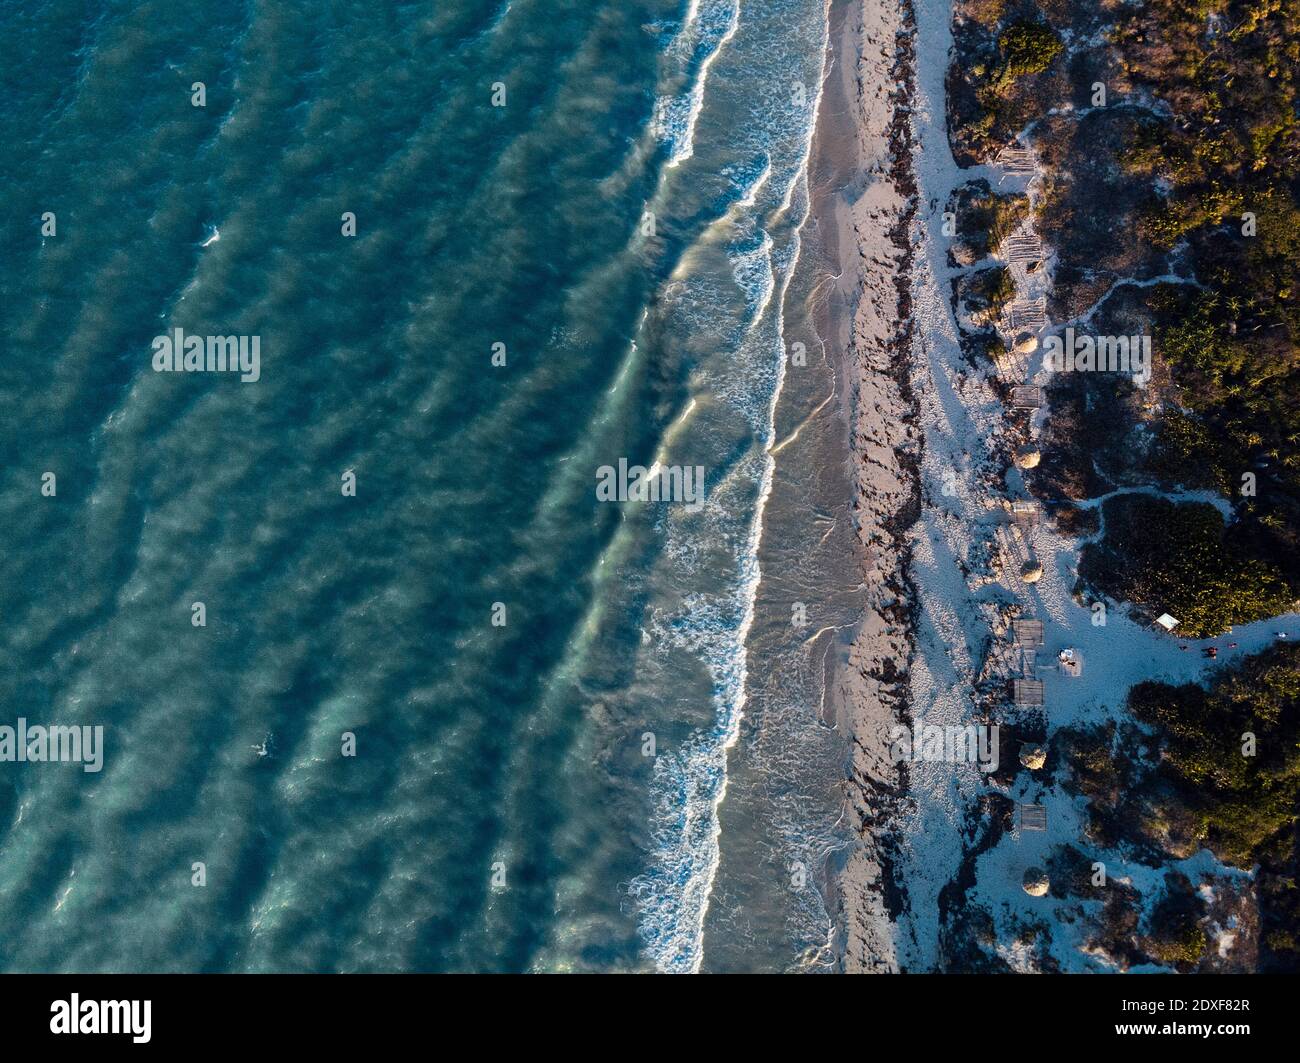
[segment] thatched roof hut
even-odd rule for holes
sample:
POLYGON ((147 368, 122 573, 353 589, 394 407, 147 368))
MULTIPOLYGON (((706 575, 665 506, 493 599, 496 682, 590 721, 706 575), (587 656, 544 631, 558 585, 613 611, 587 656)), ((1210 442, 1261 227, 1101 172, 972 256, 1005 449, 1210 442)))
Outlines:
POLYGON ((1014 459, 1015 466, 1023 470, 1029 470, 1037 467, 1041 461, 1041 453, 1035 446, 1027 445, 1017 449, 1014 459))
POLYGON ((1037 867, 1031 867, 1025 871, 1022 881, 1023 888, 1026 894, 1036 897, 1046 896, 1050 888, 1050 881, 1045 871, 1037 867))

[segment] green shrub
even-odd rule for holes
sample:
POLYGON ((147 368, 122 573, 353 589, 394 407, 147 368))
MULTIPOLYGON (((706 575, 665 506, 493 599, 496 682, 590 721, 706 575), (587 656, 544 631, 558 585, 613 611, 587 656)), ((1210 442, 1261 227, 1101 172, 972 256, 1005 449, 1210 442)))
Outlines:
POLYGON ((1149 463, 1151 470, 1166 483, 1216 490, 1226 496, 1231 495, 1236 486, 1234 478, 1247 465, 1239 450, 1220 432, 1215 432, 1205 421, 1176 409, 1168 409, 1158 424, 1155 450, 1149 463))
POLYGON ((1201 927, 1190 924, 1181 927, 1169 936, 1155 939, 1150 942, 1149 949, 1153 957, 1162 963, 1172 966, 1185 965, 1193 965, 1199 962, 1204 953, 1207 943, 1207 936, 1201 927))
POLYGON ((1148 681, 1131 689, 1127 704, 1136 717, 1153 728, 1159 745, 1161 774, 1175 785, 1171 800, 1196 811, 1205 843, 1222 859, 1242 868, 1268 860, 1294 861, 1289 839, 1294 833, 1300 796, 1300 646, 1286 645, 1247 659, 1239 669, 1220 676, 1208 690, 1194 683, 1177 687, 1148 681), (1254 755, 1243 754, 1243 734, 1255 735, 1254 755))
POLYGON ((1250 555, 1226 539, 1224 519, 1216 508, 1207 504, 1178 504, 1142 493, 1113 497, 1103 504, 1105 534, 1100 542, 1085 545, 1080 564, 1081 577, 1098 591, 1113 598, 1134 603, 1152 616, 1167 611, 1180 620, 1180 633, 1193 638, 1216 636, 1232 627, 1286 612, 1294 599, 1279 569, 1250 555))
POLYGON ((1006 28, 999 36, 998 43, 1002 58, 1002 65, 998 77, 999 83, 1004 85, 1019 77, 1043 72, 1063 50, 1063 44, 1055 32, 1046 24, 1029 21, 1018 21, 1006 28))
POLYGON ((1000 315, 1005 305, 1015 297, 1014 277, 1006 266, 998 265, 982 269, 970 275, 965 288, 964 303, 970 309, 982 311, 990 321, 1000 315))

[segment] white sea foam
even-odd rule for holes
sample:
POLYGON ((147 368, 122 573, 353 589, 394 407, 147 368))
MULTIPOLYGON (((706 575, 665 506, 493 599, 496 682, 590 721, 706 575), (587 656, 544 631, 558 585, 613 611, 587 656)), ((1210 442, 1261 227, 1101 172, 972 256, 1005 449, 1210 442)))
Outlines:
MULTIPOLYGON (((785 352, 781 306, 798 258, 799 228, 807 212, 806 170, 815 126, 828 28, 826 8, 820 8, 816 87, 803 127, 792 141, 774 112, 742 134, 749 140, 766 135, 773 143, 762 147, 767 164, 747 186, 741 205, 759 208, 759 198, 767 200, 767 209, 798 203, 798 217, 786 219, 788 229, 779 242, 759 223, 759 209, 747 211, 738 226, 761 236, 748 242, 740 241, 730 255, 732 281, 745 301, 743 321, 733 321, 737 361, 743 372, 721 372, 707 382, 714 395, 745 414, 755 430, 755 447, 729 471, 727 488, 750 500, 750 515, 739 538, 735 571, 723 594, 689 596, 675 613, 651 620, 653 642, 668 651, 688 650, 703 662, 712 681, 713 724, 697 731, 674 752, 663 752, 656 758, 652 794, 655 809, 650 869, 629 885, 640 909, 639 931, 657 968, 668 972, 697 972, 703 961, 703 929, 720 857, 719 807, 726 795, 728 750, 735 744, 744 714, 748 668, 746 645, 761 575, 757 554, 775 465, 771 452, 777 406, 784 378, 785 352), (784 134, 783 158, 777 159, 776 139, 784 134), (775 296, 777 312, 770 321, 766 314, 775 296)), ((675 563, 690 568, 698 553, 678 537, 700 541, 727 538, 726 520, 706 512, 695 519, 717 521, 707 528, 665 519, 666 555, 675 563)), ((688 138, 675 146, 693 152, 693 118, 688 138)), ((697 281, 683 299, 700 298, 702 286, 697 281)), ((721 486, 710 492, 716 515, 721 486)))
POLYGON ((670 146, 669 166, 674 167, 693 156, 695 129, 703 104, 705 88, 710 69, 718 55, 736 33, 740 17, 739 0, 692 0, 681 31, 669 47, 669 54, 682 57, 689 82, 685 92, 661 97, 656 102, 654 129, 657 136, 670 146))
POLYGON ((771 158, 767 153, 763 153, 757 163, 750 167, 729 167, 723 171, 743 192, 736 204, 740 209, 754 206, 758 195, 772 175, 771 158))

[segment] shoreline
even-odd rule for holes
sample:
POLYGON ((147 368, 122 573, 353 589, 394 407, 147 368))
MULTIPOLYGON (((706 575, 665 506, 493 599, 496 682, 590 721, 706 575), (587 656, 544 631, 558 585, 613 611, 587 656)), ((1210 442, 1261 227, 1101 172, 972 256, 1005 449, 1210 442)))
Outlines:
MULTIPOLYGON (((1203 682, 1209 675, 1202 659, 1120 607, 1102 624, 1076 588, 1086 536, 1057 519, 1030 470, 1054 456, 1046 409, 1018 410, 1012 388, 1047 389, 1041 342, 1055 328, 1046 311, 1025 323, 1024 307, 1053 305, 1057 249, 1040 227, 1044 182, 1053 172, 1026 130, 989 161, 962 164, 953 137, 948 78, 959 57, 952 4, 943 0, 830 0, 826 60, 807 171, 810 208, 802 230, 809 271, 800 306, 822 351, 819 384, 795 383, 776 447, 778 480, 804 484, 796 499, 784 485, 780 511, 803 515, 764 544, 764 614, 776 615, 815 589, 791 574, 791 539, 829 525, 817 548, 819 581, 838 579, 851 613, 819 612, 813 634, 786 643, 820 675, 811 706, 841 750, 838 839, 825 858, 824 906, 831 939, 798 965, 850 972, 1108 970, 1124 964, 1096 947, 1102 896, 1070 892, 1064 867, 1090 849, 1118 883, 1105 902, 1141 895, 1144 920, 1161 897, 1166 872, 1235 890, 1240 876, 1202 851, 1155 868, 1088 835, 1090 811, 1073 790, 1070 745, 1082 728, 1126 725, 1128 691, 1141 682, 1203 682), (949 222, 981 181, 1025 209, 985 250, 960 261, 949 222), (912 734, 922 727, 991 731, 996 760, 987 772, 972 761, 894 756, 895 727, 912 734), (961 293, 973 273, 1001 268, 1012 282, 1010 310, 983 321, 963 311, 961 293), (990 331, 1014 357, 975 358, 970 337, 990 331), (1013 638, 1013 620, 1037 621, 1042 648, 1027 651, 1013 638), (1027 680, 1047 699, 1017 703, 1018 684, 1027 680), (1047 867, 1052 870, 1050 895, 1029 890, 1047 867), (818 438, 782 453, 801 432, 818 438), (1026 266, 1024 247, 1042 248, 1026 266)), ((1244 653, 1268 644, 1272 620, 1241 626, 1230 645, 1244 653)), ((1075 502, 1079 512, 1099 510, 1107 495, 1075 502)), ((819 788, 821 767, 808 766, 805 781, 819 788)))
POLYGON ((910 3, 839 0, 832 4, 830 48, 835 59, 826 79, 811 161, 812 216, 820 233, 827 274, 812 314, 839 380, 837 409, 850 457, 851 507, 865 606, 846 648, 829 659, 822 712, 848 739, 843 811, 855 841, 842 857, 830 887, 838 967, 847 972, 898 970, 896 935, 908 901, 898 885, 889 823, 898 800, 907 791, 906 771, 888 759, 889 730, 909 716, 906 682, 913 650, 910 629, 911 600, 904 535, 919 509, 918 438, 912 426, 913 404, 904 353, 910 342, 910 249, 907 237, 916 207, 907 112, 912 76, 910 3))

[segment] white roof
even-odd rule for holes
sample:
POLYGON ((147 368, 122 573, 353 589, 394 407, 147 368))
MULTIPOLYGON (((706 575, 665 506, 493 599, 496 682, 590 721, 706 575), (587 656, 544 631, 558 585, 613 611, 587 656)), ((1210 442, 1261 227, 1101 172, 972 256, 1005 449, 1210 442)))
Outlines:
POLYGON ((1178 625, 1179 621, 1168 613, 1164 613, 1156 619, 1156 623, 1168 631, 1169 631, 1178 625))

